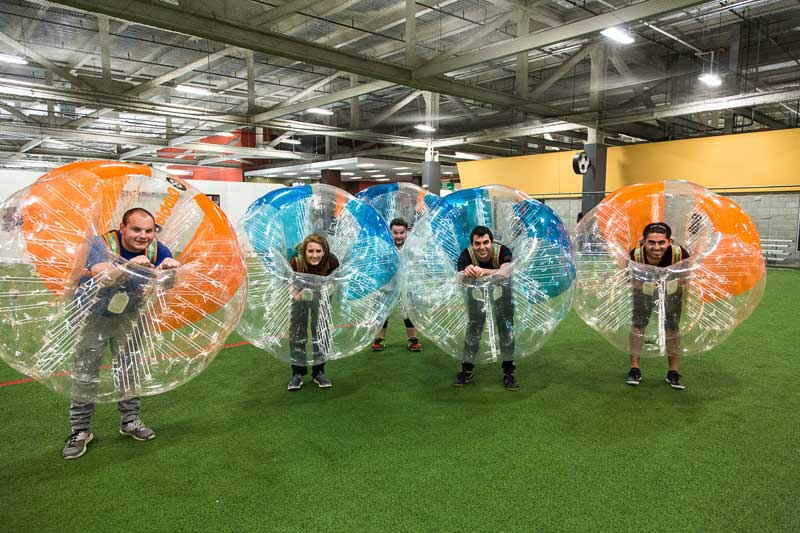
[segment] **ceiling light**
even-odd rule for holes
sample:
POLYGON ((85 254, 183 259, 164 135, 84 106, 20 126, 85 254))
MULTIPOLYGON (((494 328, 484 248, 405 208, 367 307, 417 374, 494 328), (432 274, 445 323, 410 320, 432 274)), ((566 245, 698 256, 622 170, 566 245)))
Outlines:
POLYGON ((417 124, 413 127, 418 130, 420 131, 427 132, 435 132, 436 130, 435 128, 429 125, 425 124, 417 124))
POLYGON ((396 174, 399 176, 413 175, 413 173, 411 172, 400 172, 396 174))
POLYGON ((285 172, 287 173, 283 173, 287 176, 296 176, 297 174, 298 173, 290 172, 285 172))
POLYGON ((392 169, 395 170, 408 170, 411 168, 409 167, 396 167, 392 169))
POLYGON ((369 173, 373 173, 380 172, 380 170, 378 169, 370 169, 372 170, 367 170, 364 172, 369 173))
POLYGON ((455 152, 452 157, 456 158, 472 160, 479 160, 484 159, 487 157, 481 155, 469 153, 461 152, 455 152))
POLYGON ((323 115, 329 116, 334 114, 334 112, 330 110, 322 108, 314 107, 307 109, 306 112, 314 114, 323 115))
POLYGON ((22 57, 12 55, 4 54, 0 54, 0 62, 6 63, 10 63, 24 65, 28 63, 26 59, 22 57))
POLYGON ((384 174, 376 174, 371 176, 373 178, 384 178, 387 176, 384 174))
POLYGON ((236 134, 232 132, 219 132, 221 133, 217 133, 214 135, 225 137, 232 138, 236 136, 236 134))
POLYGON ((627 31, 622 29, 618 27, 612 27, 601 31, 601 34, 610 39, 622 44, 630 44, 634 42, 633 38, 627 31))
POLYGON ((374 181, 376 181, 383 182, 387 182, 391 180, 388 178, 381 178, 374 181))
POLYGON ((301 144, 301 141, 297 139, 285 139, 281 141, 282 144, 299 145, 301 144))
POLYGON ((199 95, 210 95, 211 93, 210 91, 204 88, 195 87, 186 85, 179 85, 174 88, 177 90, 185 93, 199 95))
POLYGON ((362 163, 357 165, 357 166, 363 168, 372 167, 376 165, 372 163, 362 163))
POLYGON ((351 172, 341 172, 341 175, 346 176, 352 176, 355 174, 351 172))
POLYGON ((710 73, 706 73, 699 76, 697 79, 706 85, 712 87, 719 87, 722 83, 722 79, 716 74, 710 73))

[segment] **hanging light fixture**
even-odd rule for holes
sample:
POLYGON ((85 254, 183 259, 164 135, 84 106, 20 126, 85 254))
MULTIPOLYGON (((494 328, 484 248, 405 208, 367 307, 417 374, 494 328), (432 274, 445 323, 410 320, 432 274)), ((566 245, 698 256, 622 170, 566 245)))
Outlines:
POLYGON ((722 80, 719 74, 719 67, 718 60, 715 60, 715 52, 713 51, 696 54, 703 62, 703 67, 701 75, 697 79, 709 87, 718 87, 722 85, 722 80))

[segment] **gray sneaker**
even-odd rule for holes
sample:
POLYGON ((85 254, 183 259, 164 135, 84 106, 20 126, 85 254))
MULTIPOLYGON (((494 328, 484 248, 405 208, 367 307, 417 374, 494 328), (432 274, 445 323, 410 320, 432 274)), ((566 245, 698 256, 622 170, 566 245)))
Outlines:
POLYGON ((297 391, 302 387, 303 383, 302 376, 299 374, 294 374, 291 379, 287 387, 287 390, 292 391, 297 391))
POLYGON ((63 457, 68 460, 71 459, 76 459, 84 455, 87 449, 87 445, 93 440, 93 434, 89 431, 84 431, 82 432, 73 432, 66 441, 66 444, 63 450, 63 457))
POLYGON ((332 382, 326 377, 324 373, 321 372, 316 374, 313 378, 314 382, 321 388, 328 388, 332 387, 332 382))
POLYGON ((146 441, 154 439, 156 435, 154 430, 145 426, 138 416, 132 422, 125 424, 120 427, 119 433, 124 436, 129 436, 139 441, 146 441))

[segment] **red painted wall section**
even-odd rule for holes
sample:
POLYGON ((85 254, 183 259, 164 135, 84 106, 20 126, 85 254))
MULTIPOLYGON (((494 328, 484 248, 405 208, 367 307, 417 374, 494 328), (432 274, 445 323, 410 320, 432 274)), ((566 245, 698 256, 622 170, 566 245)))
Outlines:
MULTIPOLYGON (((168 169, 192 172, 191 176, 183 173, 179 176, 184 179, 194 179, 215 181, 238 182, 243 182, 243 171, 240 163, 239 168, 230 168, 191 166, 186 166, 178 164, 169 164, 168 169)), ((235 131, 233 137, 225 135, 215 135, 204 138, 200 142, 220 145, 243 146, 253 146, 242 144, 244 137, 242 132, 235 131)), ((179 160, 192 160, 197 159, 192 151, 179 148, 164 148, 157 151, 160 158, 169 158, 179 160)), ((253 145, 255 141, 255 135, 251 133, 253 145)))

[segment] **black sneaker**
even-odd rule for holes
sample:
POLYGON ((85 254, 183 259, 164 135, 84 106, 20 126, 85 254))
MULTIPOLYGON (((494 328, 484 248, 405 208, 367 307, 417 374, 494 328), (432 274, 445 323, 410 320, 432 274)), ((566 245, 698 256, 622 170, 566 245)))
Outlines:
POLYGON ((301 374, 294 374, 291 379, 286 389, 290 391, 295 391, 299 390, 302 386, 303 382, 301 374))
POLYGON ((472 382, 473 376, 473 372, 460 371, 453 382, 453 386, 458 387, 462 387, 467 384, 472 382))
POLYGON ((681 378, 681 375, 676 371, 672 370, 667 372, 666 380, 670 385, 674 389, 682 390, 686 388, 681 378))
POLYGON ((408 339, 408 349, 413 352, 419 352, 423 349, 420 343, 416 337, 411 337, 413 338, 408 339))
POLYGON ((321 388, 328 388, 332 387, 332 382, 326 377, 324 373, 320 372, 313 377, 313 381, 321 388))
POLYGON ((503 382, 506 390, 511 391, 515 391, 519 390, 519 385, 516 380, 514 374, 504 374, 503 382))
POLYGON ((641 382, 642 376, 641 372, 639 368, 631 368, 626 378, 626 384, 634 386, 638 386, 641 382))

